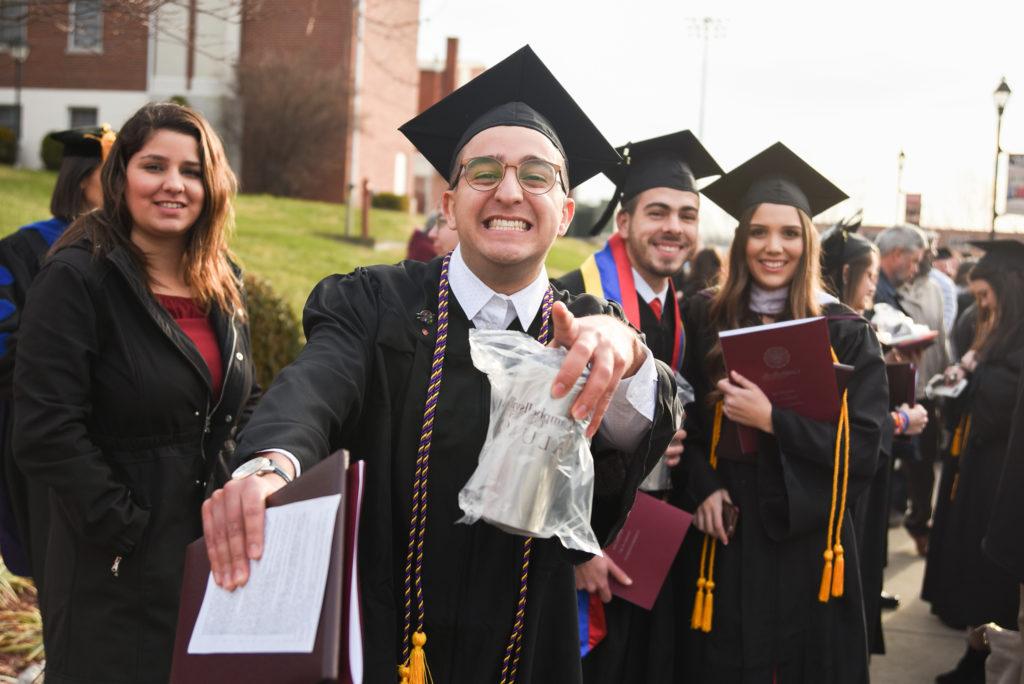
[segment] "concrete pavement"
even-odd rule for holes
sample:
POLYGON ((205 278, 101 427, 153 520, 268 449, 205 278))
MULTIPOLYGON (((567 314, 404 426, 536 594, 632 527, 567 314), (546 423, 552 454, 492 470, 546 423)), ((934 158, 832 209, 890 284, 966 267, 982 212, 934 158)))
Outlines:
POLYGON ((965 633, 947 627, 929 612, 930 605, 919 599, 925 564, 925 560, 917 555, 913 541, 901 526, 889 530, 889 565, 886 570, 885 589, 901 598, 899 610, 883 612, 883 624, 887 653, 883 656, 873 656, 871 664, 871 684, 926 684, 934 682, 935 676, 953 668, 966 648, 965 633))

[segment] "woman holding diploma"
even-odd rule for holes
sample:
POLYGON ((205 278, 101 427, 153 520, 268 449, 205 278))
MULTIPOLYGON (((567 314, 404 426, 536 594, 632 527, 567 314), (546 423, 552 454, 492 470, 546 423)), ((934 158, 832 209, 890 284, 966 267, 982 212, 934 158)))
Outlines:
MULTIPOLYGON (((716 293, 691 299, 684 320, 691 339, 683 371, 699 398, 687 409, 685 451, 678 473, 700 534, 688 535, 682 550, 683 587, 695 600, 680 611, 690 617, 680 651, 684 682, 867 682, 867 647, 852 521, 846 506, 868 485, 873 475, 888 404, 887 387, 880 347, 867 321, 821 290, 818 236, 810 218, 846 198, 844 193, 778 142, 706 188, 705 194, 740 221, 729 255, 728 278, 716 293), (758 386, 736 373, 727 374, 718 335, 723 330, 825 315, 835 360, 855 367, 847 382, 839 422, 815 421, 771 403, 758 386), (755 451, 746 454, 737 435, 737 427, 756 430, 755 451)), ((777 363, 785 362, 786 353, 768 349, 777 363)))
POLYGON ((103 207, 80 218, 67 229, 32 285, 22 319, 15 371, 15 458, 28 477, 50 488, 50 524, 41 608, 47 661, 46 680, 52 684, 165 683, 169 675, 186 545, 201 536, 201 506, 206 494, 224 482, 230 441, 250 412, 256 396, 240 276, 228 258, 227 239, 233 224, 234 179, 217 136, 201 116, 186 108, 166 103, 144 105, 123 127, 103 168, 103 207))

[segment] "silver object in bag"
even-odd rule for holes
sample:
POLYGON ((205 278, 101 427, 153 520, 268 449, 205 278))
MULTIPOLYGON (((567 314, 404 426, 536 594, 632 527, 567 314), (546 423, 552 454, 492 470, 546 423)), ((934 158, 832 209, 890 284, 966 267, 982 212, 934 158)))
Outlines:
POLYGON ((558 537, 564 547, 600 555, 600 547, 590 524, 594 478, 594 467, 586 432, 589 421, 575 421, 569 411, 585 382, 586 374, 578 380, 568 394, 560 399, 551 398, 551 387, 566 355, 566 350, 546 347, 527 335, 513 331, 470 330, 470 345, 473 364, 488 376, 491 387, 490 423, 476 470, 459 494, 459 504, 466 516, 457 521, 469 525, 481 519, 509 533, 540 538, 558 537))

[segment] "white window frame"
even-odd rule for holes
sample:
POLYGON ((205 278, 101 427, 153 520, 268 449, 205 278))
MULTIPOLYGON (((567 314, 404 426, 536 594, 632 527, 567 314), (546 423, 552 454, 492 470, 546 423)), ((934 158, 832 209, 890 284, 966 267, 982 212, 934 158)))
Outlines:
MULTIPOLYGON (((0 53, 9 53, 11 44, 24 44, 27 40, 27 3, 23 8, 25 14, 18 28, 20 29, 20 35, 18 43, 13 43, 10 41, 0 41, 0 53)), ((2 6, 6 9, 17 5, 10 0, 5 1, 7 2, 0 2, 0 6, 2 6)))
POLYGON ((99 108, 95 106, 81 105, 72 105, 67 107, 68 117, 68 128, 74 128, 90 126, 98 126, 99 118, 99 108), (75 109, 80 111, 90 110, 95 113, 92 124, 77 124, 73 119, 75 109))
POLYGON ((103 31, 104 27, 103 18, 103 5, 102 0, 97 0, 98 29, 98 42, 92 46, 79 46, 75 44, 76 28, 77 24, 76 19, 77 15, 78 3, 76 0, 72 0, 68 3, 69 13, 67 53, 76 54, 102 54, 104 50, 103 47, 103 31))

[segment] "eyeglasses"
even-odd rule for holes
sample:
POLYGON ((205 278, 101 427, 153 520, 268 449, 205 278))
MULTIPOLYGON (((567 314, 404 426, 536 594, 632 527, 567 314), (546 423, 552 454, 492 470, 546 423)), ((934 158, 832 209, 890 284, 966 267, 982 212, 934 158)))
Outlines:
POLYGON ((497 188, 503 180, 507 168, 512 167, 516 172, 516 177, 522 189, 530 194, 541 195, 549 192, 558 181, 564 193, 566 190, 561 170, 552 163, 539 159, 531 159, 518 164, 507 164, 492 157, 475 157, 463 163, 452 183, 453 188, 457 185, 459 178, 464 175, 469 186, 476 190, 486 192, 497 188))

